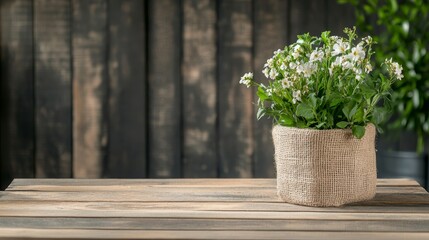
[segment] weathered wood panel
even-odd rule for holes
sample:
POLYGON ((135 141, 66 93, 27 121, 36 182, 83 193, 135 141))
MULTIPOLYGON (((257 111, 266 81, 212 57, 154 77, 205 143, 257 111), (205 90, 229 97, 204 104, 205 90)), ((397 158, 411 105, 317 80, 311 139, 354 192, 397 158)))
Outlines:
POLYGON ((106 128, 107 112, 106 106, 108 85, 107 78, 107 2, 104 0, 72 0, 72 7, 73 11, 72 20, 72 39, 73 79, 73 177, 80 178, 97 178, 102 176, 103 164, 106 156, 107 134, 106 128))
POLYGON ((184 177, 217 177, 216 121, 217 111, 216 99, 217 95, 216 79, 216 0, 183 0, 183 56, 182 67, 183 89, 182 99, 183 113, 183 173, 184 177))
POLYGON ((71 67, 70 10, 70 1, 66 0, 39 0, 34 2, 34 41, 35 63, 35 141, 36 177, 72 177, 72 103, 71 94, 72 90, 71 77, 71 67))
POLYGON ((252 177, 252 156, 254 152, 253 145, 253 120, 255 120, 252 102, 253 100, 253 91, 246 88, 239 84, 239 80, 243 73, 252 71, 252 50, 253 46, 252 39, 252 1, 248 0, 225 0, 219 2, 219 20, 218 81, 219 126, 218 133, 219 159, 219 171, 220 177, 252 177))
POLYGON ((1 82, 1 98, 0 102, 1 132, 0 189, 4 189, 9 182, 14 177, 34 177, 34 121, 33 117, 34 113, 33 84, 33 36, 32 32, 33 26, 33 5, 31 0, 20 0, 18 1, 6 0, 1 2, 0 17, 0 38, 1 82))
POLYGON ((290 20, 289 27, 290 25, 289 34, 289 42, 291 43, 297 41, 297 36, 308 32, 312 35, 320 35, 321 32, 326 30, 327 20, 327 11, 326 2, 332 0, 320 0, 316 1, 312 0, 290 0, 290 7, 289 14, 290 12, 289 22, 290 20))
POLYGON ((276 195, 276 179, 109 179, 18 179, 5 191, 0 193, 0 237, 18 239, 24 238, 45 239, 53 236, 57 239, 107 238, 112 239, 136 238, 163 239, 333 239, 426 239, 428 235, 429 213, 429 194, 414 181, 406 179, 380 179, 377 183, 377 195, 373 200, 351 204, 340 207, 320 208, 295 205, 282 202, 276 195))
MULTIPOLYGON (((272 57, 273 53, 276 49, 283 49, 288 40, 288 16, 287 12, 288 6, 288 1, 280 0, 254 0, 254 14, 254 58, 253 62, 254 74, 255 79, 266 84, 268 81, 262 73, 263 66, 266 62, 268 58, 272 57)), ((254 177, 275 177, 274 160, 274 147, 271 132, 273 120, 264 118, 258 121, 254 116, 255 121, 254 128, 254 166, 254 177)), ((254 102, 257 103, 257 97, 255 93, 254 102)), ((258 107, 255 106, 255 113, 258 107)))
POLYGON ((146 67, 145 26, 144 1, 138 0, 125 0, 119 1, 111 0, 108 7, 109 11, 109 79, 110 83, 109 88, 108 149, 107 153, 108 157, 105 172, 105 177, 126 177, 130 178, 146 176, 146 110, 146 67))
POLYGON ((331 0, 326 0, 327 8, 326 12, 324 14, 327 19, 327 25, 326 30, 331 31, 331 34, 340 36, 344 35, 343 31, 345 27, 353 27, 355 24, 354 9, 351 5, 347 4, 340 5, 337 1, 331 0))
POLYGON ((180 54, 182 45, 181 36, 181 2, 174 0, 150 0, 148 12, 148 97, 149 104, 148 131, 149 177, 177 177, 181 176, 181 150, 182 146, 181 137, 181 126, 182 122, 181 109, 181 92, 180 81, 181 77, 180 64, 181 58, 180 54))

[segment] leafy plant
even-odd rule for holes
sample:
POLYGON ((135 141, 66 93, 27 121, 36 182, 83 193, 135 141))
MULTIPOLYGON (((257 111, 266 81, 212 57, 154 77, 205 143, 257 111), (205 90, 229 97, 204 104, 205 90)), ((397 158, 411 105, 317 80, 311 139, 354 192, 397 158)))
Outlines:
POLYGON ((263 70, 264 75, 271 80, 268 86, 255 82, 252 73, 247 73, 239 81, 248 87, 253 86, 257 87, 258 104, 259 110, 257 114, 258 119, 264 116, 272 117, 278 124, 289 127, 323 129, 347 128, 351 129, 354 136, 361 139, 365 133, 365 127, 368 123, 372 123, 378 128, 386 109, 376 104, 383 99, 388 102, 392 82, 402 78, 402 67, 391 59, 386 60, 383 64, 389 74, 378 73, 374 75, 371 57, 374 53, 372 49, 374 42, 370 36, 366 37, 356 44, 357 39, 356 29, 344 29, 347 38, 335 36, 330 36, 330 32, 323 32, 320 37, 314 37, 307 34, 298 36, 297 42, 287 46, 282 50, 275 51, 273 57, 267 60, 263 70))
POLYGON ((392 115, 392 120, 393 124, 389 124, 390 130, 401 130, 406 129, 414 132, 418 135, 417 148, 418 153, 424 151, 424 140, 425 136, 429 136, 429 54, 427 54, 429 49, 429 5, 427 0, 414 0, 402 1, 392 0, 388 1, 374 0, 366 0, 362 1, 354 0, 341 0, 338 2, 351 4, 355 7, 356 23, 359 29, 366 33, 374 36, 374 40, 380 43, 375 48, 375 62, 380 63, 386 58, 393 57, 404 67, 404 74, 406 81, 400 81, 391 86, 394 90, 392 97, 392 102, 395 110, 392 115))

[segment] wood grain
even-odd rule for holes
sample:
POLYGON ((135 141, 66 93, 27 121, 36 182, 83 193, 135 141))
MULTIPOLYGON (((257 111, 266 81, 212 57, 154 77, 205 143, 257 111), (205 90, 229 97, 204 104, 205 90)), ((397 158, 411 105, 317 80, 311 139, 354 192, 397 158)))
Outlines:
POLYGON ((95 179, 91 180, 67 179, 18 179, 4 192, 0 193, 0 239, 92 239, 110 238, 115 239, 288 239, 358 239, 362 238, 377 239, 424 239, 428 237, 429 213, 429 193, 425 192, 414 180, 400 179, 384 179, 379 181, 376 197, 372 200, 339 207, 323 208, 307 207, 284 203, 276 196, 275 179, 150 179, 143 180, 133 179, 95 179))
POLYGON ((132 178, 145 177, 147 170, 146 125, 147 109, 146 92, 147 94, 146 81, 146 53, 145 18, 144 1, 138 0, 126 0, 116 1, 112 0, 108 2, 109 28, 109 71, 108 76, 109 80, 108 121, 108 134, 107 161, 104 166, 104 172, 103 176, 107 177, 132 178))
POLYGON ((264 231, 346 231, 351 233, 360 231, 371 232, 428 232, 429 220, 400 220, 394 219, 383 221, 359 220, 361 221, 347 220, 331 220, 319 219, 313 220, 301 219, 295 220, 259 219, 255 220, 247 219, 210 219, 200 218, 192 219, 170 218, 113 218, 105 217, 96 219, 92 218, 57 218, 45 217, 41 218, 21 217, 2 217, 0 220, 0 228, 25 228, 29 226, 39 229, 111 229, 134 230, 179 230, 183 231, 196 230, 213 230, 224 231, 232 230, 241 231, 245 230, 264 231))
MULTIPOLYGON (((247 178, 235 179, 211 179, 213 178, 202 179, 125 179, 49 179, 37 178, 39 179, 14 179, 7 190, 25 190, 40 189, 52 187, 58 187, 62 188, 70 186, 75 186, 81 188, 88 186, 100 187, 104 186, 109 187, 123 187, 128 188, 138 186, 173 186, 184 187, 188 186, 207 187, 266 187, 275 188, 276 179, 251 179, 247 178)), ((377 187, 421 187, 415 180, 407 179, 377 179, 377 187)))
POLYGON ((335 0, 327 0, 327 10, 328 14, 326 15, 327 19, 327 30, 331 31, 332 35, 344 36, 343 29, 346 27, 352 28, 355 24, 355 20, 354 9, 352 5, 348 4, 340 4, 335 0))
POLYGON ((219 173, 220 177, 251 177, 253 172, 252 161, 252 157, 254 153, 254 149, 252 141, 253 137, 253 121, 255 117, 252 104, 253 98, 253 92, 238 83, 243 73, 252 71, 252 50, 253 46, 252 37, 253 26, 252 25, 252 1, 248 0, 224 0, 219 2, 219 25, 218 31, 219 35, 218 64, 218 104, 219 124, 218 135, 219 157, 219 173))
POLYGON ((103 164, 106 157, 107 135, 106 127, 107 121, 107 94, 108 90, 107 67, 107 2, 103 0, 72 0, 72 7, 73 11, 72 18, 72 27, 73 89, 73 177, 78 178, 96 178, 102 176, 103 164))
POLYGON ((216 79, 216 5, 215 0, 183 0, 183 53, 182 68, 183 90, 182 99, 183 105, 183 148, 182 165, 184 177, 217 177, 217 171, 216 122, 217 113, 216 96, 217 96, 216 79))
POLYGON ((308 32, 312 35, 320 36, 321 32, 326 30, 327 20, 326 2, 331 0, 321 0, 317 1, 309 0, 289 0, 290 2, 289 34, 289 42, 292 43, 297 40, 297 35, 304 34, 308 32))
POLYGON ((6 0, 1 2, 0 9, 0 27, 1 31, 0 38, 0 66, 1 70, 0 74, 1 96, 0 106, 1 125, 0 140, 1 148, 0 171, 0 190, 3 190, 9 184, 13 177, 34 177, 34 102, 33 93, 34 89, 33 80, 33 37, 32 33, 33 25, 33 4, 31 0, 6 0))
POLYGON ((369 239, 386 240, 401 240, 405 239, 414 240, 421 240, 429 238, 429 233, 425 232, 418 233, 418 232, 405 233, 389 232, 385 233, 379 232, 355 232, 352 234, 339 231, 239 231, 235 230, 231 231, 204 231, 200 230, 192 231, 162 230, 110 230, 88 229, 43 229, 21 228, 4 228, 0 233, 0 239, 49 239, 238 239, 247 239, 251 240, 270 239, 292 239, 296 240, 311 239, 353 240, 369 239))
POLYGON ((149 104, 148 115, 148 131, 149 177, 177 177, 181 176, 181 109, 180 98, 181 100, 180 78, 181 80, 180 63, 181 27, 180 1, 172 0, 150 0, 148 12, 148 97, 149 104))
POLYGON ((34 2, 34 42, 35 64, 35 155, 36 177, 72 177, 72 106, 71 59, 70 14, 71 10, 70 1, 64 0, 39 0, 34 2))
MULTIPOLYGON (((273 57, 273 52, 277 49, 283 49, 287 43, 288 39, 288 1, 280 0, 256 0, 254 3, 254 31, 253 35, 254 45, 254 58, 253 62, 254 78, 259 82, 266 84, 269 82, 262 73, 263 67, 269 57, 273 57)), ((271 132, 273 120, 264 118, 258 121, 254 118, 254 159, 254 177, 273 177, 276 175, 274 167, 274 147, 271 132)), ((257 103, 257 97, 255 93, 253 102, 257 103)), ((254 107, 256 112, 256 104, 254 107)))

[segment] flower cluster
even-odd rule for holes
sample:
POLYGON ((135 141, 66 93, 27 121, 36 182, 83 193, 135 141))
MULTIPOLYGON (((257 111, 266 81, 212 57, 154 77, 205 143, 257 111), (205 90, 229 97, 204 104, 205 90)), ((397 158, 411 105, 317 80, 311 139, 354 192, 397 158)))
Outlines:
POLYGON ((382 74, 374 74, 371 62, 373 40, 370 36, 363 38, 357 42, 356 28, 350 29, 346 28, 344 31, 348 37, 330 36, 330 32, 323 32, 320 37, 313 37, 308 34, 298 36, 297 42, 276 51, 272 58, 268 59, 262 71, 265 76, 270 79, 268 86, 254 82, 252 73, 247 73, 241 78, 240 83, 249 86, 258 86, 258 118, 266 115, 273 118, 278 124, 303 128, 330 129, 335 128, 351 128, 355 137, 363 137, 365 124, 372 123, 378 126, 383 110, 377 104, 382 98, 388 98, 391 84, 395 81, 403 78, 401 65, 389 59, 385 63, 389 78, 382 74))

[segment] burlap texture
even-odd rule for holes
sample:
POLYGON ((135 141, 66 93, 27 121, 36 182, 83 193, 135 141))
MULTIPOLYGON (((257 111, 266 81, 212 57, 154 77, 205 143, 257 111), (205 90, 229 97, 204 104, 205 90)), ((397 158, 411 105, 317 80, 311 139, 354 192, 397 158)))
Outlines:
POLYGON ((355 138, 349 129, 318 130, 293 128, 276 125, 273 129, 273 138, 274 142, 277 177, 277 193, 285 202, 310 206, 340 206, 348 203, 369 200, 375 196, 376 184, 375 137, 376 132, 374 125, 367 125, 364 137, 360 140, 355 138))

